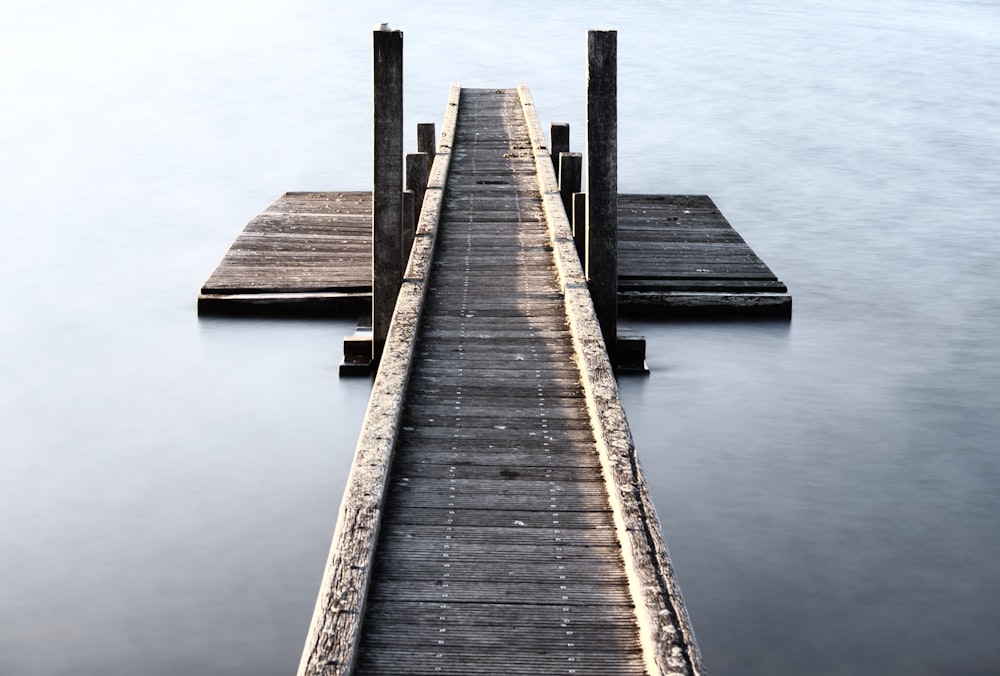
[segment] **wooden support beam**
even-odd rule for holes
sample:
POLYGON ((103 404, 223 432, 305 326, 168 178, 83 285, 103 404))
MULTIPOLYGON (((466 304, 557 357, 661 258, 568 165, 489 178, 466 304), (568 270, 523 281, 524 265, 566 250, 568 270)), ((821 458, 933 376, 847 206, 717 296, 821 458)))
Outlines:
POLYGON ((432 167, 436 149, 437 141, 434 123, 417 123, 417 151, 428 154, 428 164, 432 167))
POLYGON ((617 318, 617 31, 588 31, 587 124, 587 217, 586 273, 597 316, 611 362, 616 365, 617 318))
POLYGON ((562 152, 570 152, 570 125, 567 123, 550 123, 550 152, 552 159, 554 168, 558 177, 559 171, 559 157, 562 152))
POLYGON ((582 177, 582 166, 583 158, 581 153, 562 152, 559 156, 558 176, 559 188, 567 216, 571 218, 573 194, 580 193, 582 177))
POLYGON ((403 270, 402 244, 403 140, 403 34, 400 30, 375 30, 373 34, 374 60, 374 173, 373 198, 373 251, 372 362, 376 365, 381 357, 401 283, 403 270))

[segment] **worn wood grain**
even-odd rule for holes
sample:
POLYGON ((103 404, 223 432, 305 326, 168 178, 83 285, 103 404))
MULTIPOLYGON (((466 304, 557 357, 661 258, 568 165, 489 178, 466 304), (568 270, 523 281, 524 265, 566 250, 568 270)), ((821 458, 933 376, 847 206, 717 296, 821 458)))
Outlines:
POLYGON ((516 90, 462 91, 452 179, 448 187, 422 321, 396 443, 394 465, 388 480, 375 569, 359 649, 358 673, 386 673, 385 651, 407 646, 406 670, 419 673, 426 649, 434 652, 434 668, 486 672, 500 664, 498 650, 510 654, 517 635, 473 630, 486 605, 502 608, 512 628, 571 620, 603 641, 598 649, 592 639, 572 646, 562 659, 553 659, 550 651, 559 649, 540 631, 517 646, 523 670, 538 674, 589 655, 604 667, 612 661, 619 673, 642 673, 639 637, 631 620, 609 632, 593 607, 623 608, 627 617, 632 606, 590 420, 581 388, 536 179, 520 99, 516 90), (447 622, 466 629, 454 632, 450 641, 440 614, 415 617, 402 610, 433 599, 453 603, 447 622), (574 529, 557 523, 569 511, 574 529), (525 180, 515 177, 517 163, 524 164, 525 180), (473 122, 477 134, 462 133, 473 122))
POLYGON ((786 287, 732 227, 710 198, 705 195, 670 195, 620 194, 619 199, 619 300, 621 311, 626 314, 681 318, 693 315, 790 317, 792 300, 786 287))

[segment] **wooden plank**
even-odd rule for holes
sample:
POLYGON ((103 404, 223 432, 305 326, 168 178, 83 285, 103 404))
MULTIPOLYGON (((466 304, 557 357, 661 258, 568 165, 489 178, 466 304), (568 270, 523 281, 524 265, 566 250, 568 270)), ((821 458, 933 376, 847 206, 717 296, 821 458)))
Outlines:
MULTIPOLYGON (((477 525, 471 526, 436 525, 404 523, 392 518, 393 530, 383 541, 386 554, 397 548, 399 557, 426 562, 428 557, 416 555, 422 546, 439 555, 444 542, 452 553, 459 553, 473 550, 484 552, 485 559, 478 568, 470 568, 468 579, 478 580, 492 577, 497 571, 490 563, 496 561, 491 552, 494 545, 498 554, 510 547, 512 559, 531 572, 538 568, 531 560, 517 558, 523 548, 547 547, 550 553, 553 547, 603 547, 612 550, 608 555, 606 568, 615 569, 619 564, 617 558, 618 546, 617 537, 609 520, 604 528, 585 528, 567 529, 556 526, 527 527, 508 524, 502 527, 477 525)), ((396 557, 380 556, 378 561, 387 568, 383 573, 386 577, 395 579, 419 577, 393 564, 396 557)), ((581 568, 574 580, 594 573, 595 566, 584 559, 579 562, 581 568)), ((558 580, 553 568, 547 581, 558 580)), ((594 581, 606 582, 603 572, 594 581)), ((606 519, 606 512, 591 512, 602 517, 606 519)))
POLYGON ((512 651, 508 642, 507 648, 489 651, 477 646, 464 649, 460 646, 453 648, 445 644, 431 646, 425 651, 417 652, 380 646, 375 654, 366 657, 356 673, 369 674, 416 676, 447 674, 468 675, 468 668, 457 665, 477 664, 482 673, 521 675, 536 675, 540 673, 572 673, 614 676, 646 673, 638 656, 628 653, 615 656, 553 649, 542 651, 512 651))
POLYGON ((709 292, 730 291, 734 293, 748 293, 758 291, 763 291, 777 293, 785 293, 788 289, 783 283, 773 280, 748 280, 682 279, 639 279, 622 281, 621 292, 624 297, 628 292, 654 291, 700 291, 709 292))
MULTIPOLYGON (((484 580, 468 584, 444 582, 437 580, 420 581, 411 579, 399 580, 381 578, 379 584, 373 587, 371 599, 377 601, 412 602, 421 601, 446 600, 453 603, 519 602, 523 604, 561 606, 576 603, 583 605, 613 604, 628 596, 626 585, 595 585, 552 582, 548 584, 499 582, 484 580)), ((609 650, 609 643, 614 652, 624 652, 623 646, 616 646, 608 640, 601 647, 591 646, 594 651, 609 650)), ((639 644, 633 630, 627 639, 629 643, 639 644)), ((401 641, 405 635, 397 629, 394 633, 401 641)), ((532 550, 525 550, 521 553, 525 556, 534 556, 532 550)), ((373 637, 369 632, 365 639, 370 643, 373 637)))
MULTIPOLYGON (((443 632, 449 645, 499 651, 505 648, 509 651, 513 648, 520 652, 544 652, 545 648, 566 647, 569 642, 583 653, 601 654, 602 639, 632 645, 634 651, 639 649, 638 642, 628 635, 627 624, 623 626, 607 622, 578 629, 559 622, 558 613, 539 613, 539 617, 527 625, 503 625, 495 621, 490 624, 468 624, 464 622, 449 621, 449 613, 440 613, 425 622, 411 621, 411 633, 420 636, 416 641, 431 639, 435 644, 443 632)), ((391 648, 394 636, 398 643, 400 636, 394 632, 379 632, 374 638, 385 642, 386 647, 391 648)), ((386 608, 385 613, 393 612, 386 608)))
MULTIPOLYGON (((395 522, 401 524, 434 524, 452 526, 509 526, 522 524, 526 527, 555 526, 565 529, 591 529, 603 527, 607 522, 610 507, 600 511, 562 511, 554 512, 550 510, 490 510, 477 508, 463 509, 435 508, 417 508, 397 512, 392 516, 395 522)), ((583 559, 567 559, 564 565, 577 565, 585 567, 589 564, 583 559)))

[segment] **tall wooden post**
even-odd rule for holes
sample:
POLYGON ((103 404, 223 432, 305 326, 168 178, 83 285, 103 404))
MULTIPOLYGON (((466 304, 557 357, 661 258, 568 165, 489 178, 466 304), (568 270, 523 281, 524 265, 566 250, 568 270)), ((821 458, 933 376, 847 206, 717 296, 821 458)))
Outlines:
POLYGON ((403 107, 403 35, 401 31, 384 29, 373 33, 374 57, 374 174, 373 197, 373 257, 372 362, 376 365, 381 357, 402 279, 403 107))
POLYGON ((617 366, 617 200, 618 196, 617 175, 617 31, 588 31, 587 126, 587 162, 586 271, 597 316, 612 365, 617 366))
POLYGON ((551 156, 557 176, 559 171, 559 158, 561 153, 566 152, 570 152, 570 125, 567 123, 550 123, 550 152, 551 156))

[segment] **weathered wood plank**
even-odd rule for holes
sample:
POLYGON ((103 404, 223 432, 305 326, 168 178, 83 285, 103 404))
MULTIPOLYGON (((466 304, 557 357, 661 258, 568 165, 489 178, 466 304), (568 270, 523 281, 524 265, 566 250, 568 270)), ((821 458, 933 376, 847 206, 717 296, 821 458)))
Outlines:
MULTIPOLYGON (((414 577, 407 570, 395 565, 395 560, 404 558, 427 562, 427 557, 414 555, 423 546, 439 554, 444 544, 451 552, 464 552, 475 546, 486 552, 491 546, 520 548, 547 547, 551 553, 553 546, 602 547, 610 550, 605 568, 615 571, 619 565, 617 536, 609 520, 603 528, 584 528, 568 529, 557 526, 534 526, 508 524, 504 526, 463 526, 402 523, 392 518, 393 532, 384 538, 385 554, 397 549, 397 556, 378 557, 379 565, 385 566, 384 577, 397 579, 414 577)), ((606 583, 604 572, 598 572, 600 567, 584 559, 579 562, 580 568, 575 580, 590 576, 597 582, 606 583)), ((489 553, 470 574, 470 579, 494 576, 499 569, 490 563, 496 561, 489 553)), ((521 560, 526 571, 538 571, 538 567, 521 560)), ((554 568, 544 579, 550 581, 558 580, 554 568)), ((606 519, 605 512, 593 512, 606 519)))
MULTIPOLYGON (((465 509, 433 508, 415 508, 410 510, 398 511, 392 516, 395 522, 401 524, 408 524, 456 526, 500 526, 523 525, 523 527, 540 527, 557 526, 564 529, 591 529, 605 527, 610 508, 598 511, 584 511, 520 510, 491 510, 475 508, 465 509)), ((586 569, 589 565, 587 561, 579 559, 568 559, 564 565, 576 565, 586 569)))
POLYGON ((476 663, 481 673, 536 676, 540 673, 562 673, 587 674, 595 676, 613 676, 645 673, 639 655, 628 653, 616 656, 563 649, 517 652, 511 650, 507 641, 507 649, 486 650, 478 646, 465 647, 460 646, 450 647, 446 643, 429 647, 424 651, 415 652, 379 646, 377 652, 363 663, 358 674, 371 674, 417 676, 445 674, 469 675, 468 667, 457 666, 476 663))
MULTIPOLYGON (((454 603, 517 602, 528 605, 566 605, 574 603, 588 605, 613 604, 629 594, 625 585, 591 585, 553 582, 548 584, 516 583, 481 581, 469 584, 442 582, 438 579, 422 581, 386 579, 382 578, 379 585, 373 587, 371 599, 375 601, 388 600, 399 602, 446 600, 454 603)), ((402 642, 406 631, 396 628, 393 632, 402 642)), ((595 651, 609 650, 609 640, 600 647, 592 646, 595 651)), ((613 646, 613 652, 624 652, 623 646, 613 646)), ((628 642, 638 644, 633 631, 628 642)), ((535 552, 525 551, 524 556, 533 556, 535 552)))

